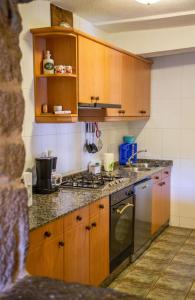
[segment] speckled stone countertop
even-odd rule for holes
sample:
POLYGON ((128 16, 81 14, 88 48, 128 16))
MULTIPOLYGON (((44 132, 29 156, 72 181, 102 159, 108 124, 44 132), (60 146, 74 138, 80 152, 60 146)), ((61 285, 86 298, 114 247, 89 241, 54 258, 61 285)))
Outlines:
POLYGON ((4 294, 0 294, 0 299, 3 300, 58 300, 141 300, 141 297, 133 296, 122 293, 109 288, 98 288, 86 285, 82 285, 77 283, 64 283, 64 281, 57 280, 44 277, 35 277, 27 276, 18 282, 11 290, 4 294))
POLYGON ((168 160, 149 160, 145 159, 143 160, 139 160, 139 162, 146 162, 150 164, 150 170, 136 173, 127 171, 129 169, 117 167, 113 174, 119 174, 122 178, 115 180, 112 184, 108 183, 102 188, 94 189, 78 188, 80 189, 72 189, 64 188, 57 192, 51 194, 43 195, 33 194, 33 205, 29 209, 29 223, 30 231, 50 222, 71 212, 87 205, 103 197, 108 196, 113 193, 121 189, 140 181, 145 178, 150 176, 155 173, 162 170, 165 167, 173 165, 172 161, 168 160))

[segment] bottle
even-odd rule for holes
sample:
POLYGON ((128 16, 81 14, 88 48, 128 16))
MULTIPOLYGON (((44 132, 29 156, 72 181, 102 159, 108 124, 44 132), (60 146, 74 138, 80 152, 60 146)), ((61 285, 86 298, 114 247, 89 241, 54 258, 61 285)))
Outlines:
POLYGON ((51 59, 51 55, 49 50, 47 50, 46 53, 45 59, 43 59, 43 70, 44 74, 54 74, 54 61, 55 60, 51 59))

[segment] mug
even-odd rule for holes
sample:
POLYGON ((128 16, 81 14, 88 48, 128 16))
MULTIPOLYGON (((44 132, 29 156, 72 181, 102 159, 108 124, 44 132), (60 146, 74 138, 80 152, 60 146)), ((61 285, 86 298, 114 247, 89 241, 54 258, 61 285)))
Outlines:
POLYGON ((51 178, 52 186, 60 186, 62 182, 62 175, 61 174, 57 174, 55 173, 51 175, 51 178))

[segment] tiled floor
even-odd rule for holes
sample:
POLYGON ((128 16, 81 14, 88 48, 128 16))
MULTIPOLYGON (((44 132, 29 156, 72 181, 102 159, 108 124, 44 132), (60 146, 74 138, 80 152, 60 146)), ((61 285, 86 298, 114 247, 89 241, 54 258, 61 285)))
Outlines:
POLYGON ((146 299, 165 300, 180 300, 184 299, 195 300, 195 230, 173 227, 169 227, 155 240, 147 251, 136 261, 128 267, 111 283, 110 288, 128 293, 132 295, 140 296, 146 299))

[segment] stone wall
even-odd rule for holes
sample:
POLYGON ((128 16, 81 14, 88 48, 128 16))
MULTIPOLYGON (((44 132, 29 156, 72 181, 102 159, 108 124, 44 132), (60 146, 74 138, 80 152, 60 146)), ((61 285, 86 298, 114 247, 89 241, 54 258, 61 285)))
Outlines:
POLYGON ((24 101, 21 90, 21 83, 22 79, 21 75, 20 66, 21 52, 19 48, 19 34, 21 30, 21 21, 17 7, 17 2, 31 2, 28 0, 17 1, 11 0, 1 0, 0 3, 0 292, 4 291, 12 286, 19 278, 23 278, 25 274, 25 259, 28 237, 27 194, 25 188, 20 182, 20 178, 24 167, 25 151, 21 135, 24 112, 24 101))

